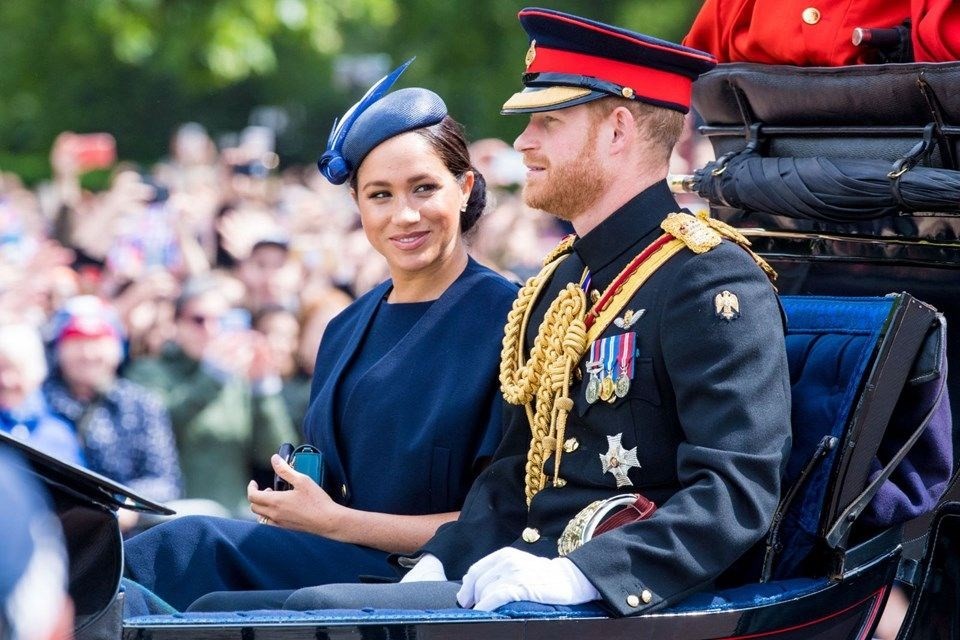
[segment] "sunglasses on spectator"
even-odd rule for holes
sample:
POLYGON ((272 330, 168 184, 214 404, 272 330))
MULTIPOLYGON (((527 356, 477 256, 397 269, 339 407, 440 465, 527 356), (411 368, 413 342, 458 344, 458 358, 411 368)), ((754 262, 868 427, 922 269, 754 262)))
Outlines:
POLYGON ((218 315, 205 315, 196 314, 184 316, 184 319, 197 326, 203 326, 208 324, 219 323, 222 318, 218 315))

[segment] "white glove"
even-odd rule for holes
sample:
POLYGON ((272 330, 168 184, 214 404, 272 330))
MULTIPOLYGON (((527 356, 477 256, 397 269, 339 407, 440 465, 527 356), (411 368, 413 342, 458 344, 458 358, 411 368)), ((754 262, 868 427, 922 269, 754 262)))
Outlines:
POLYGON ((405 574, 400 582, 404 583, 409 582, 442 581, 447 581, 444 568, 441 561, 437 557, 425 552, 410 571, 405 574))
POLYGON ((490 611, 509 602, 524 600, 547 604, 570 605, 583 603, 601 598, 599 592, 570 560, 565 558, 541 558, 508 546, 492 553, 473 564, 463 579, 463 584, 457 595, 457 600, 462 607, 490 611))

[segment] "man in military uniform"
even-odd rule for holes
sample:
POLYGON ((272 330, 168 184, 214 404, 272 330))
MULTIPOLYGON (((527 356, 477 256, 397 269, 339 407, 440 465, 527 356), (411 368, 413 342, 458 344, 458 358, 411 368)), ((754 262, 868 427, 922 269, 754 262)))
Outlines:
POLYGON ((680 212, 665 182, 670 152, 680 133, 693 79, 715 64, 708 54, 548 9, 524 9, 519 19, 532 40, 526 57, 525 90, 506 101, 504 114, 530 113, 529 122, 515 143, 528 169, 524 193, 525 202, 571 222, 577 233, 546 258, 544 270, 522 289, 508 320, 499 378, 509 407, 505 438, 492 462, 474 484, 458 520, 443 526, 418 554, 399 563, 416 564, 398 587, 399 599, 381 597, 390 590, 374 585, 377 596, 328 597, 334 590, 324 588, 286 601, 289 608, 366 605, 423 607, 445 604, 423 601, 442 591, 421 581, 462 580, 456 597, 461 606, 488 610, 517 599, 568 605, 601 599, 615 615, 630 615, 664 606, 707 584, 766 533, 779 498, 781 468, 790 446, 790 391, 782 321, 774 288, 741 237, 722 223, 680 212), (613 527, 589 539, 596 520, 610 510, 613 527))

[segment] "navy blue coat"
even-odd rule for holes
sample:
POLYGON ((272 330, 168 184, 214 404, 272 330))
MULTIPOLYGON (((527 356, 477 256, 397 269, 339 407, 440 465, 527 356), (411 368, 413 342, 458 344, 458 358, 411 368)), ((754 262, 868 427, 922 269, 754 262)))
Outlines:
MULTIPOLYGON (((559 470, 565 486, 547 486, 525 505, 524 470, 531 433, 522 407, 508 408, 506 436, 495 457, 471 490, 458 521, 444 525, 424 549, 441 559, 449 579, 460 579, 475 560, 508 545, 545 557, 558 556, 557 541, 570 519, 589 503, 623 493, 638 492, 657 503, 658 510, 649 519, 624 526, 595 538, 567 556, 595 586, 612 612, 625 616, 665 605, 708 583, 765 534, 779 499, 780 471, 790 444, 790 390, 782 322, 775 290, 747 252, 726 240, 705 254, 682 250, 654 274, 624 308, 643 315, 626 329, 611 323, 600 338, 635 332, 636 346, 633 380, 626 396, 589 403, 585 391, 590 377, 583 360, 579 365, 581 379, 572 381, 569 395, 575 403, 565 430, 566 445, 559 470), (628 470, 631 486, 617 487, 615 475, 605 471, 600 457, 611 451, 608 438, 620 435, 624 449, 635 449, 639 465, 628 470), (715 297, 727 290, 739 298, 739 316, 726 318, 715 307, 715 297), (521 536, 526 527, 537 531, 525 541, 521 536)), ((534 309, 525 342, 528 351, 548 305, 565 284, 579 281, 585 265, 590 267, 593 288, 603 290, 630 260, 662 234, 659 225, 669 213, 680 210, 663 182, 638 195, 574 244, 574 252, 558 268, 534 309)), ((552 457, 545 470, 553 474, 552 457)))
POLYGON ((357 301, 327 325, 319 351, 305 427, 306 438, 325 454, 327 490, 338 502, 363 510, 414 515, 458 511, 476 474, 474 462, 481 456, 491 457, 502 436, 497 373, 503 326, 517 288, 471 259, 463 275, 431 306, 407 336, 398 336, 396 345, 360 378, 344 409, 363 430, 347 433, 335 426, 334 394, 381 300, 389 292, 390 282, 383 283, 357 301))
MULTIPOLYGON (((356 301, 333 320, 325 332, 319 349, 311 402, 305 425, 308 441, 322 450, 326 461, 326 487, 335 499, 356 509, 408 515, 458 511, 475 476, 478 457, 491 456, 502 434, 501 400, 498 393, 497 370, 505 320, 518 288, 472 259, 463 274, 436 300, 412 329, 365 374, 353 395, 346 399, 346 410, 358 413, 365 430, 341 434, 334 419, 334 392, 391 283, 384 283, 356 301)), ((214 591, 285 590, 336 582, 356 582, 361 575, 393 576, 386 552, 268 525, 200 516, 181 518, 146 531, 125 543, 125 574, 181 611, 200 596, 214 591)))

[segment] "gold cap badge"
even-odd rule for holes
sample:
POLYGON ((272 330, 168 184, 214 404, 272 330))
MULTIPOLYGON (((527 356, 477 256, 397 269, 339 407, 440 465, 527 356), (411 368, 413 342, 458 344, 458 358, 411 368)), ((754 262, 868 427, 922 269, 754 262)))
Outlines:
POLYGON ((529 68, 531 64, 532 64, 536 57, 536 40, 532 40, 528 49, 526 53, 525 60, 525 64, 526 68, 529 68))

